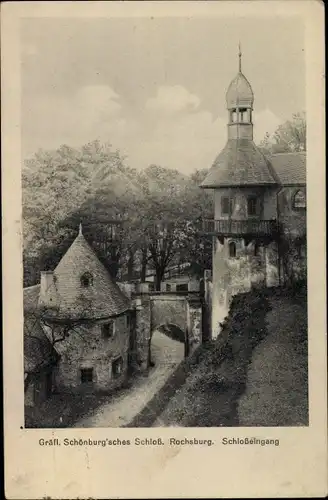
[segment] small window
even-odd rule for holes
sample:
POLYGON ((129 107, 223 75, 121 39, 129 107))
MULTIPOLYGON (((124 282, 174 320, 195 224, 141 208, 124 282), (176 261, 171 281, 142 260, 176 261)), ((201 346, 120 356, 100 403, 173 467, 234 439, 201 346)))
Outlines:
POLYGON ((295 193, 293 201, 293 208, 300 209, 305 209, 306 207, 306 198, 305 193, 303 190, 299 190, 295 193))
POLYGON ((80 279, 82 288, 83 287, 86 288, 92 285, 93 283, 93 278, 91 274, 87 272, 83 274, 80 279))
POLYGON ((239 111, 240 115, 240 121, 242 122, 246 122, 247 120, 247 109, 243 108, 242 107, 239 111))
POLYGON ((231 198, 227 197, 222 197, 221 200, 221 214, 224 215, 228 215, 232 213, 233 204, 233 200, 231 198))
POLYGON ((188 283, 184 283, 186 284, 177 284, 176 289, 177 292, 183 292, 188 291, 188 283))
POLYGON ((129 328, 130 326, 130 314, 128 314, 130 313, 126 314, 126 327, 129 328))
POLYGON ((112 373, 114 377, 119 377, 123 372, 123 358, 121 357, 119 357, 112 362, 112 373))
POLYGON ((101 325, 101 329, 103 337, 107 339, 113 337, 115 332, 114 323, 114 321, 112 321, 101 325))
POLYGON ((237 121, 237 111, 238 110, 235 109, 231 110, 230 119, 232 123, 236 123, 237 121))
POLYGON ((260 254, 260 245, 256 242, 254 246, 254 256, 259 256, 260 254))
POLYGON ((171 284, 166 284, 166 290, 167 292, 171 292, 171 284))
POLYGON ((253 216, 257 214, 257 198, 254 196, 252 196, 248 198, 247 206, 248 208, 248 214, 249 216, 253 216))
POLYGON ((80 372, 81 376, 81 383, 89 383, 93 382, 93 368, 84 368, 83 370, 82 368, 80 372))
POLYGON ((231 258, 235 258, 236 256, 236 246, 235 242, 230 242, 229 245, 229 257, 231 258))

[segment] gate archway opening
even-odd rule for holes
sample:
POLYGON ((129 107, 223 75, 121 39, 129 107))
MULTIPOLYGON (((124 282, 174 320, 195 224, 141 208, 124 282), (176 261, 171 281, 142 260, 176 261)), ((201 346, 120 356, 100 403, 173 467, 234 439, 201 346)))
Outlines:
POLYGON ((170 366, 179 364, 187 355, 187 346, 188 344, 185 331, 184 333, 181 328, 174 324, 163 324, 154 328, 150 339, 149 360, 149 366, 152 367, 160 365, 164 366, 169 364, 170 366))

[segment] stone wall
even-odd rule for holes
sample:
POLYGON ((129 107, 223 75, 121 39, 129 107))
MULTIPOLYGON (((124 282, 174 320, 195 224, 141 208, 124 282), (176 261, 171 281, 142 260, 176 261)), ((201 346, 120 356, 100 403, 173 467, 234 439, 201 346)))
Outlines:
POLYGON ((135 334, 136 346, 135 367, 143 371, 147 370, 148 366, 150 345, 151 325, 150 300, 150 296, 147 294, 145 294, 135 299, 135 334))
POLYGON ((179 328, 186 336, 187 345, 186 350, 187 354, 193 352, 202 341, 203 324, 202 311, 202 303, 200 298, 200 294, 181 295, 172 293, 155 294, 147 293, 144 289, 143 292, 134 297, 135 311, 135 338, 136 352, 134 366, 141 371, 147 371, 150 351, 150 343, 153 332, 163 326, 174 326, 179 328))
POLYGON ((221 330, 220 322, 221 324, 228 314, 229 309, 232 297, 239 293, 249 292, 252 288, 278 285, 278 255, 275 243, 267 245, 259 244, 257 251, 255 253, 255 241, 251 241, 247 245, 244 239, 240 238, 233 239, 225 238, 222 245, 218 238, 214 238, 213 265, 212 319, 212 338, 216 338, 221 330), (236 245, 236 257, 229 258, 229 242, 234 241, 236 245))
POLYGON ((160 296, 153 296, 151 299, 151 327, 152 331, 162 325, 167 325, 172 324, 178 326, 182 331, 186 331, 187 313, 187 304, 185 296, 171 295, 165 295, 160 296))
POLYGON ((188 344, 187 351, 188 355, 192 354, 202 343, 202 307, 200 299, 189 299, 187 303, 187 330, 188 334, 187 337, 188 344))
POLYGON ((81 382, 81 369, 88 368, 93 368, 93 380, 92 387, 103 390, 111 390, 121 385, 127 375, 130 334, 127 319, 127 315, 124 314, 114 319, 115 325, 115 330, 112 338, 105 338, 101 329, 101 325, 108 322, 108 320, 99 320, 87 326, 77 326, 70 333, 67 339, 55 344, 56 348, 60 355, 60 359, 56 379, 57 386, 60 390, 61 387, 69 388, 86 387, 81 382), (112 363, 119 357, 123 357, 123 369, 121 375, 115 376, 112 371, 112 363))

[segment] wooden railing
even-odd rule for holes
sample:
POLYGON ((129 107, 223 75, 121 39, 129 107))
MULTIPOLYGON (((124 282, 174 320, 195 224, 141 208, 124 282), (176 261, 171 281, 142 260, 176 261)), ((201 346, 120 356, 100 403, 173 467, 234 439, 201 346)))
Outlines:
POLYGON ((243 235, 266 236, 274 236, 278 231, 278 226, 276 220, 237 220, 221 219, 217 220, 211 219, 207 219, 203 221, 202 233, 206 234, 219 235, 243 235))

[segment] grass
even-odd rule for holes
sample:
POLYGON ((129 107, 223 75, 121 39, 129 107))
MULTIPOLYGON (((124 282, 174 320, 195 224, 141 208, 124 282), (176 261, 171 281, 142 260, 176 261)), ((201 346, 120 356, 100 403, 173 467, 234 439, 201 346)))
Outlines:
POLYGON ((96 391, 72 391, 67 390, 54 394, 40 405, 32 407, 25 406, 25 428, 64 428, 71 427, 80 419, 91 413, 103 404, 109 402, 132 384, 126 382, 124 386, 110 392, 96 391))
POLYGON ((184 385, 179 387, 160 416, 154 421, 153 426, 190 426, 194 427, 256 425, 262 419, 262 425, 307 425, 307 336, 306 313, 306 293, 302 289, 293 294, 287 289, 266 290, 262 300, 257 293, 237 296, 232 305, 222 333, 216 341, 208 343, 199 357, 199 365, 187 374, 184 385), (276 377, 277 381, 276 392, 270 400, 270 388, 263 383, 263 373, 268 375, 268 385, 276 377), (250 373, 258 381, 253 385, 250 399, 247 392, 250 373), (250 400, 244 406, 243 413, 239 411, 239 402, 244 396, 250 400), (261 402, 266 403, 266 418, 261 409, 261 402), (275 343, 279 345, 280 353, 274 357, 277 350, 275 343), (285 323, 289 325, 286 337, 285 323), (245 420, 245 407, 248 413, 245 420), (282 355, 287 349, 288 355, 282 355))

